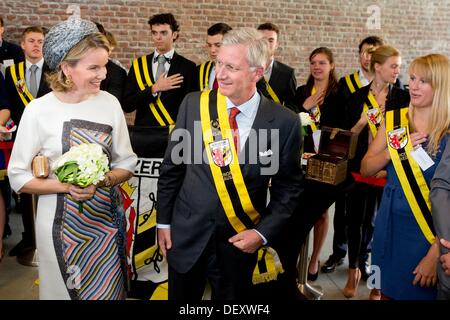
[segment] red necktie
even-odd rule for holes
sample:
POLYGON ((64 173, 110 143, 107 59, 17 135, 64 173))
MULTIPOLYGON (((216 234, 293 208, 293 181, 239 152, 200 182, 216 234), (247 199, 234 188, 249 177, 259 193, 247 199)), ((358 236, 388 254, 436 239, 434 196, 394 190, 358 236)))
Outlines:
POLYGON ((218 89, 219 85, 218 87, 218 83, 217 78, 215 78, 213 84, 213 89, 218 89))
POLYGON ((236 150, 236 151, 239 155, 239 149, 240 151, 239 144, 239 133, 236 117, 240 112, 240 110, 236 107, 234 107, 230 109, 230 113, 229 118, 230 127, 232 131, 233 138, 236 150))

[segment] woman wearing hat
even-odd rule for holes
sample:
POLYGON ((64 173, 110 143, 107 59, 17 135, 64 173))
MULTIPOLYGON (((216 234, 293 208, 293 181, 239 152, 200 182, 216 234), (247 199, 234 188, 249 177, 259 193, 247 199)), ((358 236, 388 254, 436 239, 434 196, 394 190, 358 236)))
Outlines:
POLYGON ((119 193, 115 186, 129 179, 138 160, 131 147, 125 120, 118 100, 113 96, 100 90, 100 83, 105 78, 109 47, 106 39, 91 21, 70 19, 55 26, 49 31, 44 44, 44 58, 52 71, 46 77, 53 91, 38 99, 33 100, 25 110, 18 131, 8 170, 12 188, 18 192, 34 193, 39 195, 36 223, 36 240, 39 257, 40 299, 125 299, 126 277, 123 214, 119 193), (31 167, 32 160, 38 153, 48 157, 50 164, 73 146, 81 143, 96 143, 102 146, 110 161, 110 168, 102 187, 93 184, 83 189, 67 183, 60 183, 53 173, 46 180, 33 177, 31 167), (77 206, 80 201, 84 203, 80 214, 77 206))

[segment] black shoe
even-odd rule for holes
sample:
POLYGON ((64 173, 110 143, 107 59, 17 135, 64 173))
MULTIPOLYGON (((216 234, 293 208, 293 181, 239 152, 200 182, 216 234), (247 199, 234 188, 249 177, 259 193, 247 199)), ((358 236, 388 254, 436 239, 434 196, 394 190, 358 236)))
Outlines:
POLYGON ((7 239, 12 233, 11 229, 9 225, 10 224, 5 224, 4 228, 3 239, 7 239))
POLYGON ((340 258, 332 255, 330 255, 328 259, 321 268, 321 271, 324 273, 330 273, 334 271, 336 267, 337 266, 342 265, 344 261, 344 258, 340 258))
POLYGON ((363 281, 367 281, 371 274, 370 266, 368 262, 367 261, 363 264, 359 265, 359 268, 361 272, 361 278, 363 281))
POLYGON ((316 273, 310 273, 308 272, 307 276, 307 280, 310 281, 316 281, 318 277, 320 264, 320 260, 318 263, 318 268, 316 273))
POLYGON ((19 243, 14 246, 9 252, 9 256, 20 256, 34 249, 33 244, 22 239, 19 243))

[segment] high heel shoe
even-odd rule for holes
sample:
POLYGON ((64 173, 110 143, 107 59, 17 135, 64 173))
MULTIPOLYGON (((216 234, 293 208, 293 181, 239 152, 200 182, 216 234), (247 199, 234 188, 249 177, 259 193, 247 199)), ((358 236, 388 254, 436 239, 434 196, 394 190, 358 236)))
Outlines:
POLYGON ((354 268, 349 268, 347 282, 345 288, 343 289, 343 293, 346 298, 351 298, 355 296, 358 288, 359 282, 361 278, 361 272, 359 268, 353 269, 354 268))
POLYGON ((317 272, 314 273, 310 273, 308 270, 307 280, 310 281, 316 281, 318 277, 320 266, 320 261, 318 261, 318 265, 317 272))

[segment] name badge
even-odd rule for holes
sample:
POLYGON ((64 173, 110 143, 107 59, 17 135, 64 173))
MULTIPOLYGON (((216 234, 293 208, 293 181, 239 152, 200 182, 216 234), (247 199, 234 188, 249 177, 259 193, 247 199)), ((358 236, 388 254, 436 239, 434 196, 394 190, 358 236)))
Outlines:
POLYGON ((434 165, 434 162, 421 146, 411 151, 411 155, 423 171, 427 170, 429 168, 434 165))

